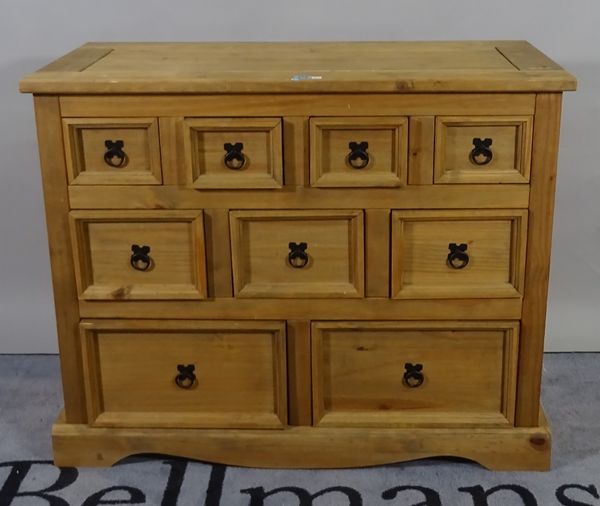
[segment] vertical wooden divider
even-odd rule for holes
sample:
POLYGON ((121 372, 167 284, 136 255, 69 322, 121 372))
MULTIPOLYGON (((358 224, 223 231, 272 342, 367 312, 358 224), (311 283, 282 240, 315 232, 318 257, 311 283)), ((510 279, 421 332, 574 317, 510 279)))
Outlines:
POLYGON ((289 320, 287 324, 288 386, 288 419, 290 425, 301 425, 308 426, 312 425, 311 358, 311 322, 307 320, 289 320))
POLYGON ((309 134, 308 124, 310 118, 302 116, 292 116, 283 118, 283 145, 284 167, 284 182, 285 186, 298 186, 302 187, 309 186, 308 156, 309 134))
POLYGON ((228 209, 204 209, 205 227, 205 234, 207 273, 208 298, 229 298, 233 296, 233 286, 229 226, 229 213, 228 209))
POLYGON ((382 297, 387 298, 390 294, 390 209, 365 209, 366 216, 365 233, 365 265, 366 286, 365 295, 368 297, 382 297))
POLYGON ((433 184, 434 160, 435 126, 434 116, 412 116, 409 121, 409 148, 408 181, 408 185, 420 185, 433 184))

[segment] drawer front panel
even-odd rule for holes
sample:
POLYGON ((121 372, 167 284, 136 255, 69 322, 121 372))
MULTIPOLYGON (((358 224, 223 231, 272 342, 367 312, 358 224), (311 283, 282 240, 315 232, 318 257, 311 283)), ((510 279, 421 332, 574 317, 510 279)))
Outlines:
POLYGON ((148 321, 128 322, 111 320, 81 323, 89 419, 94 426, 153 427, 280 428, 286 423, 286 391, 285 326, 282 322, 190 321, 148 321))
POLYGON ((518 344, 518 322, 314 322, 312 328, 312 355, 314 424, 322 426, 433 426, 464 425, 469 426, 506 425, 513 422, 518 344))
POLYGON ((158 123, 156 118, 71 118, 63 120, 66 157, 69 183, 76 185, 154 185, 162 183, 162 178, 158 123))
POLYGON ((512 117, 452 117, 445 116, 436 118, 434 183, 528 183, 530 178, 532 130, 532 116, 512 117))
POLYGON ((77 281, 80 299, 89 300, 186 299, 203 299, 206 295, 206 277, 203 215, 201 211, 186 212, 176 211, 90 211, 86 212, 74 212, 70 214, 77 281))
POLYGON ((349 117, 345 118, 319 117, 310 119, 310 159, 311 185, 319 187, 389 187, 406 185, 408 149, 408 117, 349 117))
POLYGON ((199 189, 249 189, 253 188, 274 189, 279 188, 283 185, 282 130, 280 118, 188 118, 183 121, 186 164, 189 185, 199 189))
POLYGON ((364 265, 363 210, 341 211, 296 211, 230 211, 234 289, 237 297, 362 297, 364 293, 364 265))
POLYGON ((505 210, 491 211, 475 210, 471 211, 392 211, 392 297, 397 298, 470 298, 521 297, 523 288, 527 225, 527 211, 505 210))

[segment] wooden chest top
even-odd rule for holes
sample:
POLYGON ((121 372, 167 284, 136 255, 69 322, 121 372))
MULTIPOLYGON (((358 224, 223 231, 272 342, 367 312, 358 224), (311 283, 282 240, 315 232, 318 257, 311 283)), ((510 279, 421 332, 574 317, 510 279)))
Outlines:
POLYGON ((421 42, 317 42, 261 43, 88 43, 23 79, 20 84, 21 91, 41 94, 122 93, 251 93, 393 92, 520 91, 563 91, 576 89, 575 78, 526 41, 421 42))

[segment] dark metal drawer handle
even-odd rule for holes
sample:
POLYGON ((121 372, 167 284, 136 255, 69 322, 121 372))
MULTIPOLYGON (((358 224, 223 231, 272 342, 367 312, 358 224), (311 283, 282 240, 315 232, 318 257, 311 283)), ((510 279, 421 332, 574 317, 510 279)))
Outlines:
POLYGON ((197 379, 195 373, 195 365, 193 364, 185 365, 180 363, 177 367, 178 373, 175 378, 175 382, 177 386, 183 389, 190 389, 197 384, 197 379))
POLYGON ((153 262, 149 255, 150 251, 150 246, 142 246, 134 244, 131 247, 132 254, 130 259, 130 263, 132 267, 136 270, 141 271, 147 271, 151 266, 153 262))
POLYGON ((362 142, 350 142, 349 145, 350 152, 347 157, 347 161, 349 165, 353 168, 358 169, 362 169, 366 167, 369 163, 370 159, 369 153, 367 152, 368 146, 368 142, 364 141, 362 142))
POLYGON ((403 376, 403 381, 406 386, 410 388, 416 388, 422 385, 424 381, 423 365, 418 363, 416 364, 409 363, 405 363, 405 372, 403 376))
POLYGON ((242 151, 244 147, 243 143, 239 142, 233 144, 229 143, 224 143, 224 150, 227 152, 224 156, 224 162, 225 166, 232 170, 239 170, 243 168, 246 164, 247 159, 242 151))
POLYGON ((294 268, 303 268, 308 264, 309 258, 308 254, 306 252, 307 247, 307 243, 305 242, 298 243, 290 242, 289 245, 288 263, 294 268))
POLYGON ((490 138, 480 139, 482 138, 473 138, 472 142, 474 146, 469 155, 470 161, 476 165, 481 166, 485 165, 491 162, 493 158, 493 153, 490 147, 492 144, 492 139, 490 138))
POLYGON ((454 269, 461 269, 465 268, 468 264, 470 259, 467 250, 468 246, 464 243, 459 244, 453 243, 448 244, 449 252, 447 258, 447 262, 448 266, 454 269))
POLYGON ((116 168, 120 168, 126 165, 128 159, 127 154, 123 151, 124 145, 124 140, 118 140, 114 141, 110 140, 105 140, 106 151, 104 155, 104 159, 105 163, 112 167, 116 168))

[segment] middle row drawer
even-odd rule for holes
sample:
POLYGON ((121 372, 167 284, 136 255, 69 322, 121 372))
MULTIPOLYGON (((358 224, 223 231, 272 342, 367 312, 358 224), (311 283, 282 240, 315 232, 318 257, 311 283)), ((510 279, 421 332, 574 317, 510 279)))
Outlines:
MULTIPOLYGON (((365 295, 365 281, 370 274, 365 267, 366 242, 378 238, 365 236, 364 210, 231 210, 229 214, 229 230, 217 230, 206 240, 203 211, 72 211, 71 218, 75 265, 80 300, 151 300, 208 299, 207 284, 206 249, 215 234, 230 234, 233 295, 240 298, 359 298, 365 295)), ((527 210, 488 210, 466 211, 446 210, 406 211, 392 210, 390 214, 389 250, 370 249, 370 254, 380 255, 383 263, 390 266, 390 297, 400 299, 463 298, 494 298, 521 297, 526 245, 527 210)))

